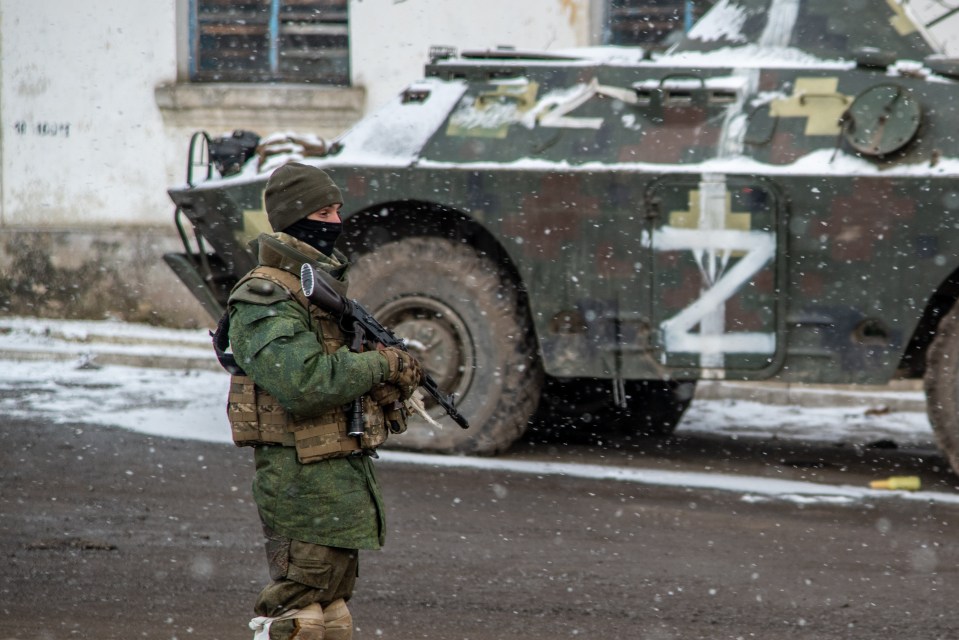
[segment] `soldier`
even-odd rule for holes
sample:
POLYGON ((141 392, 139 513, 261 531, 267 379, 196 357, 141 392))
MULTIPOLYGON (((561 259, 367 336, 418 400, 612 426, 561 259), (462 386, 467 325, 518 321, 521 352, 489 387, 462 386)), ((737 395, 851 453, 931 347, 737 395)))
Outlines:
POLYGON ((347 336, 330 315, 309 302, 302 293, 298 276, 302 264, 307 261, 340 293, 346 295, 348 261, 334 246, 343 225, 338 213, 343 200, 339 189, 324 171, 304 164, 289 163, 274 171, 265 190, 265 206, 273 232, 257 238, 258 265, 233 288, 228 305, 230 343, 237 363, 246 375, 233 375, 228 410, 235 443, 255 447, 253 493, 264 529, 271 583, 262 590, 253 608, 258 617, 250 621, 258 639, 349 640, 352 636, 352 617, 345 603, 352 595, 358 567, 358 549, 379 549, 384 541, 385 525, 382 498, 370 455, 386 439, 387 431, 405 431, 405 413, 396 411, 396 401, 406 401, 420 382, 420 364, 405 351, 389 347, 357 353, 346 348, 347 336), (366 428, 361 437, 348 436, 348 406, 362 405, 366 428))

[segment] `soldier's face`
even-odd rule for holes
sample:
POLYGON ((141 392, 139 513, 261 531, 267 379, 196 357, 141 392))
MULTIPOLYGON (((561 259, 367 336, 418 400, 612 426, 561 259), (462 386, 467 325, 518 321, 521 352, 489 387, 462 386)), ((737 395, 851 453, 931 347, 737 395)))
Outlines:
POLYGON ((318 210, 308 215, 306 219, 329 223, 342 223, 339 214, 340 204, 334 204, 318 210))

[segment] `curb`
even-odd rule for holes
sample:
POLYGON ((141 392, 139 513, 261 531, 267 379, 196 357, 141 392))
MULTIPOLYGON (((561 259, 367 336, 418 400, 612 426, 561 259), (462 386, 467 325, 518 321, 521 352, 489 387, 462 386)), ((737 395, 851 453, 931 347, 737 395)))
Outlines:
POLYGON ((63 362, 76 361, 83 365, 114 365, 151 368, 221 370, 213 352, 208 331, 157 328, 146 325, 107 321, 80 321, 25 318, 0 318, 0 359, 16 361, 50 361, 63 362))
POLYGON ((921 380, 895 380, 886 385, 818 385, 791 383, 763 382, 701 381, 697 385, 694 399, 748 401, 762 404, 789 405, 808 407, 843 407, 858 408, 877 413, 908 411, 913 412, 926 412, 926 402, 921 380))

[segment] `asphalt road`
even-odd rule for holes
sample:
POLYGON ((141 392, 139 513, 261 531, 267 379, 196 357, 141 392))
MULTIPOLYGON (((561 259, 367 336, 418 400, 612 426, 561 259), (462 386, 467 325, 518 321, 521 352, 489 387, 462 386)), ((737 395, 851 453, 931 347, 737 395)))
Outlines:
MULTIPOLYGON (((959 504, 878 498, 843 505, 772 499, 751 502, 738 493, 497 471, 441 468, 384 462, 378 466, 389 509, 390 534, 385 550, 363 554, 357 592, 352 604, 357 640, 623 638, 650 640, 765 638, 865 639, 886 638, 956 638, 959 626, 952 608, 959 599, 957 532, 959 504)), ((254 596, 267 579, 255 509, 249 494, 251 452, 225 445, 149 437, 104 427, 54 425, 6 419, 0 427, 0 531, 0 640, 71 638, 171 640, 251 638, 246 625, 254 596)), ((627 441, 570 445, 531 437, 508 457, 750 474, 828 482, 860 482, 876 475, 921 470, 927 487, 954 493, 956 480, 934 453, 688 439, 652 446, 627 441)))

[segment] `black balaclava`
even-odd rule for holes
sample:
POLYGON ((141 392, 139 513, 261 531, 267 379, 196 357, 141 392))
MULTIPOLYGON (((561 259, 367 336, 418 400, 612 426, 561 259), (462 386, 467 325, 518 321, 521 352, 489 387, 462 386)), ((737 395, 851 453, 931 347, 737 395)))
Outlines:
POLYGON ((343 224, 313 220, 307 218, 303 218, 286 227, 283 231, 297 239, 308 244, 327 256, 332 255, 335 243, 342 231, 343 224))

